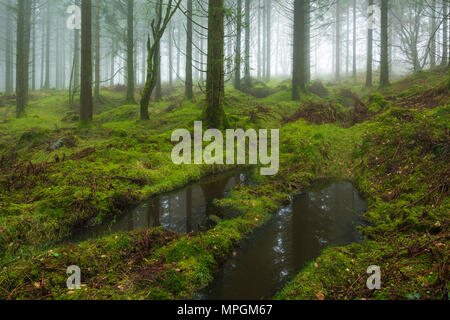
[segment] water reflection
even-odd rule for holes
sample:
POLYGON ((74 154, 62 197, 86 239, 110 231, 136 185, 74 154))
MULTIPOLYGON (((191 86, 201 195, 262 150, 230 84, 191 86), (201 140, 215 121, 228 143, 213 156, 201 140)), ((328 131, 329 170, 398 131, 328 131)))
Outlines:
POLYGON ((214 215, 220 218, 232 218, 233 212, 218 208, 214 203, 214 199, 220 199, 225 197, 229 191, 238 185, 250 185, 250 180, 245 173, 240 173, 233 172, 221 174, 203 179, 202 181, 188 186, 180 190, 165 194, 148 200, 139 205, 138 207, 119 217, 92 228, 87 228, 75 233, 68 241, 73 242, 78 242, 96 238, 121 231, 129 231, 154 227, 162 226, 178 233, 188 233, 194 231, 200 231, 208 228, 208 217, 214 215))
POLYGON ((322 181, 309 190, 292 199, 290 206, 280 209, 270 222, 254 232, 235 255, 219 272, 214 282, 199 298, 212 299, 268 299, 309 262, 319 255, 326 246, 340 246, 355 242, 363 241, 363 237, 355 228, 364 222, 360 214, 368 208, 365 201, 351 183, 340 181, 336 182, 322 181))

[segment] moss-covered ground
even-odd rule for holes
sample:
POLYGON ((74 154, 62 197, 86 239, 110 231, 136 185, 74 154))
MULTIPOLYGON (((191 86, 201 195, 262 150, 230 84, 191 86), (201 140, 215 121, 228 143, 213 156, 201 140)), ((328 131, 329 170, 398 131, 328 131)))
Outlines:
POLYGON ((199 93, 193 101, 183 100, 180 87, 169 97, 158 103, 151 103, 149 122, 138 121, 139 105, 123 105, 124 92, 117 88, 102 90, 102 103, 97 106, 94 123, 88 127, 79 127, 76 114, 67 103, 65 92, 53 91, 32 94, 26 117, 14 120, 13 97, 2 97, 0 110, 0 299, 173 299, 190 298, 213 279, 214 272, 246 235, 269 219, 272 213, 297 192, 318 178, 331 176, 352 179, 370 201, 370 208, 366 215, 371 224, 363 230, 369 241, 342 248, 329 248, 306 268, 277 295, 278 299, 440 299, 448 296, 448 227, 450 206, 448 198, 449 163, 449 96, 446 74, 441 72, 423 72, 400 80, 382 92, 351 84, 313 83, 300 102, 290 102, 289 82, 280 80, 264 85, 259 83, 249 95, 227 87, 226 108, 229 124, 237 128, 281 128, 280 172, 276 177, 261 179, 258 187, 239 187, 217 204, 237 208, 241 214, 238 218, 222 222, 208 232, 181 236, 159 229, 120 233, 102 239, 61 246, 55 244, 76 229, 101 222, 108 217, 121 214, 144 198, 175 189, 215 172, 233 169, 226 166, 175 166, 169 158, 173 145, 170 139, 172 131, 179 128, 193 129, 193 122, 201 117, 204 97, 199 93), (382 291, 369 291, 366 287, 366 268, 376 264, 382 268, 382 291), (66 287, 66 267, 77 264, 82 270, 82 290, 69 291, 66 287))

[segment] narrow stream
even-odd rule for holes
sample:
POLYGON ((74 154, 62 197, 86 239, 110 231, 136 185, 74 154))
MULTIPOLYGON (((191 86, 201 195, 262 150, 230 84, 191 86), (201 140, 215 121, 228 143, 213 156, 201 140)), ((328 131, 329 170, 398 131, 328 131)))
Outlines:
POLYGON ((323 249, 328 246, 341 246, 364 240, 361 234, 357 231, 356 227, 364 223, 360 214, 367 210, 367 204, 351 183, 342 181, 319 181, 312 188, 293 198, 289 206, 281 209, 268 223, 254 232, 241 246, 239 250, 235 250, 232 257, 219 271, 211 285, 197 297, 198 299, 219 300, 252 300, 269 299, 300 271, 306 264, 318 257, 323 249))
POLYGON ((151 198, 143 202, 137 207, 122 215, 113 219, 108 220, 102 224, 92 227, 79 230, 69 237, 65 242, 72 242, 76 243, 105 236, 122 231, 130 231, 161 226, 181 234, 196 231, 205 231, 212 227, 217 220, 217 217, 223 219, 229 219, 235 217, 237 213, 227 210, 218 208, 214 203, 214 199, 221 199, 225 197, 229 191, 238 185, 249 185, 251 182, 246 173, 233 171, 216 175, 203 179, 199 182, 189 185, 182 189, 151 198))
MULTIPOLYGON (((367 203, 350 182, 340 181, 320 180, 307 190, 293 198, 289 206, 282 208, 263 226, 254 232, 234 251, 232 256, 218 271, 212 284, 197 296, 196 299, 221 300, 252 300, 269 299, 290 280, 308 263, 318 256, 326 246, 342 246, 354 242, 360 242, 364 240, 356 227, 364 223, 361 214, 367 210, 367 203)), ((97 226, 81 229, 64 241, 75 243, 98 238, 122 231, 130 231, 161 226, 181 234, 209 230, 221 219, 233 219, 240 213, 216 207, 213 200, 225 198, 230 190, 239 185, 253 185, 247 173, 235 171, 208 177, 179 190, 148 199, 135 208, 124 214, 97 226)))

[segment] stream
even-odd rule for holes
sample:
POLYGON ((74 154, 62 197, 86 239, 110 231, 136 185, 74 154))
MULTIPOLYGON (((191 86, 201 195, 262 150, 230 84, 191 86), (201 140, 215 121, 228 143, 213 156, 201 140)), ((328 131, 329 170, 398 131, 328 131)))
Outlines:
MULTIPOLYGON (((355 242, 361 242, 365 240, 357 230, 357 226, 363 225, 364 221, 361 214, 367 210, 367 203, 351 182, 336 180, 318 180, 315 184, 298 195, 293 197, 289 205, 278 210, 266 224, 256 230, 234 250, 232 256, 218 271, 213 282, 194 298, 201 300, 254 300, 269 299, 299 272, 305 266, 319 256, 322 250, 329 246, 342 246, 355 242)), ((231 219, 237 217, 240 213, 228 208, 218 208, 213 200, 225 198, 231 190, 239 185, 249 186, 253 183, 246 172, 233 171, 212 176, 178 190, 148 199, 119 217, 113 218, 97 226, 81 229, 69 237, 66 242, 76 243, 105 236, 123 231, 130 231, 161 226, 181 234, 208 230, 223 219, 231 219)))
POLYGON ((269 299, 299 272, 305 266, 319 256, 324 248, 330 246, 342 246, 355 242, 361 242, 365 240, 357 230, 357 226, 365 224, 361 214, 367 210, 367 204, 356 189, 350 182, 340 181, 318 181, 315 185, 299 195, 293 198, 290 205, 279 210, 268 223, 254 232, 242 244, 240 248, 235 250, 232 256, 218 272, 212 284, 195 298, 210 300, 254 300, 269 299))
POLYGON ((204 178, 199 182, 193 183, 181 189, 144 200, 140 205, 117 217, 107 220, 103 223, 92 227, 84 228, 74 232, 65 242, 77 243, 92 239, 96 239, 122 231, 126 232, 136 230, 161 226, 180 234, 202 231, 206 231, 215 225, 221 219, 233 219, 240 213, 217 207, 214 203, 214 199, 222 199, 227 196, 228 192, 238 185, 248 185, 252 183, 246 172, 232 171, 204 178))

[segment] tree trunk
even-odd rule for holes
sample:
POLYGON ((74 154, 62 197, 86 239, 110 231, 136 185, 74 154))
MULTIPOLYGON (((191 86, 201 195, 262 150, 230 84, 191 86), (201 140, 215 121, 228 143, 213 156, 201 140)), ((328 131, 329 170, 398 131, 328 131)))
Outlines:
POLYGON ((127 97, 126 99, 128 104, 135 104, 134 91, 135 93, 135 82, 134 59, 134 0, 128 0, 127 3, 127 97))
MULTIPOLYGON (((373 59, 373 29, 368 27, 367 53, 367 60, 366 81, 366 86, 368 87, 372 87, 373 83, 372 77, 373 59)), ((374 2, 374 0, 369 0, 369 6, 373 6, 374 2)))
POLYGON ((32 7, 32 58, 31 87, 32 91, 36 91, 36 6, 36 0, 33 0, 32 7))
POLYGON ((50 31, 51 19, 50 21, 51 13, 51 1, 47 1, 46 16, 46 37, 45 44, 46 42, 45 65, 45 77, 44 88, 49 89, 50 87, 50 31))
POLYGON ((306 83, 306 25, 307 21, 306 14, 306 0, 294 0, 294 19, 293 42, 293 67, 292 90, 292 100, 297 101, 300 99, 300 91, 305 91, 306 83))
POLYGON ((381 49, 380 72, 380 86, 383 87, 389 85, 389 71, 388 40, 388 0, 381 0, 381 49))
MULTIPOLYGON (((11 93, 13 90, 13 48, 12 50, 13 45, 12 22, 12 16, 11 12, 7 12, 6 25, 6 47, 5 51, 6 56, 5 61, 5 93, 11 93)), ((6 3, 7 7, 11 5, 11 1, 10 0, 6 3)))
POLYGON ((443 14, 444 18, 443 25, 443 46, 442 51, 443 51, 442 55, 442 59, 441 66, 446 66, 448 62, 448 52, 449 48, 448 41, 449 41, 448 36, 448 16, 447 18, 448 12, 448 0, 443 0, 443 14))
POLYGON ((356 37, 357 33, 356 26, 356 0, 353 0, 353 77, 354 81, 356 81, 357 75, 357 66, 356 61, 357 63, 356 56, 356 44, 357 46, 356 37))
POLYGON ((16 115, 18 118, 24 116, 28 97, 29 66, 30 48, 31 18, 32 2, 28 0, 18 0, 17 7, 17 35, 16 39, 17 43, 16 48, 17 48, 16 67, 16 115))
POLYGON ((431 68, 437 67, 436 66, 436 28, 437 30, 436 21, 436 0, 432 0, 431 3, 431 7, 430 28, 430 64, 431 68))
POLYGON ((205 120, 210 128, 224 129, 226 125, 225 113, 223 108, 224 98, 224 17, 225 11, 224 4, 224 0, 209 0, 208 11, 208 47, 207 70, 206 96, 207 104, 205 112, 205 120))
POLYGON ((96 0, 95 7, 95 81, 94 100, 99 102, 100 98, 100 0, 96 0))
POLYGON ((261 27, 262 29, 261 22, 261 0, 258 0, 257 15, 258 13, 258 32, 257 30, 258 38, 258 50, 257 65, 258 63, 257 70, 257 75, 258 79, 261 79, 262 69, 262 63, 261 54, 262 56, 261 49, 261 27))
POLYGON ((266 34, 267 38, 266 43, 266 51, 267 49, 266 58, 266 82, 270 81, 271 77, 271 0, 266 0, 266 8, 267 12, 266 15, 267 21, 266 34))
POLYGON ((341 21, 340 20, 340 1, 342 0, 336 0, 336 13, 335 17, 336 31, 336 41, 335 39, 336 44, 335 51, 336 49, 335 56, 336 61, 335 68, 335 77, 336 81, 340 81, 340 75, 341 69, 340 71, 341 65, 341 59, 340 61, 341 55, 341 45, 340 41, 341 41, 340 35, 341 31, 340 26, 341 21))
POLYGON ((73 61, 74 69, 74 80, 73 82, 75 90, 79 90, 80 82, 80 30, 75 28, 74 33, 74 63, 73 61))
POLYGON ((236 38, 235 61, 235 74, 234 85, 235 89, 240 90, 241 88, 241 38, 242 16, 242 0, 237 0, 236 24, 236 31, 237 29, 236 38))
POLYGON ((192 0, 187 0, 187 28, 186 51, 186 69, 185 74, 186 72, 185 78, 186 76, 185 83, 185 95, 187 99, 191 100, 194 96, 193 92, 192 63, 192 46, 193 48, 192 42, 193 38, 192 17, 192 11, 193 7, 192 4, 192 0))
POLYGON ((80 103, 80 119, 82 123, 90 122, 93 118, 93 107, 92 84, 92 18, 91 14, 92 6, 92 0, 82 0, 82 18, 81 41, 81 80, 80 103))
POLYGON ((245 86, 248 88, 252 87, 251 86, 250 61, 250 32, 251 28, 250 21, 250 0, 245 0, 245 22, 246 26, 245 35, 245 72, 244 70, 245 78, 245 86))
POLYGON ((172 23, 169 27, 168 38, 168 69, 169 81, 169 85, 172 86, 173 84, 173 66, 172 62, 173 54, 173 39, 172 34, 173 30, 172 23))

